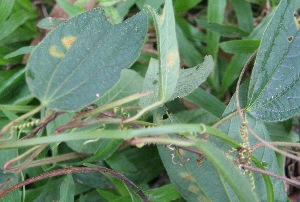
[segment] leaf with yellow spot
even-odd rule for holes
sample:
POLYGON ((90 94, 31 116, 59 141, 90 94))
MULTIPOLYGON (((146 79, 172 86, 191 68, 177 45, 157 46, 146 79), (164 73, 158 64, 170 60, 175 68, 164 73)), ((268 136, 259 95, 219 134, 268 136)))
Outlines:
POLYGON ((173 8, 171 0, 166 0, 163 12, 160 17, 153 8, 149 7, 148 8, 151 13, 153 17, 156 29, 157 35, 157 40, 159 56, 159 87, 160 85, 159 94, 159 99, 162 101, 168 101, 172 96, 176 87, 179 74, 179 70, 180 64, 178 48, 175 27, 175 21, 173 8))
POLYGON ((57 46, 53 45, 51 46, 50 46, 49 50, 49 54, 54 57, 59 58, 64 58, 65 54, 64 53, 59 51, 57 46))
POLYGON ((176 35, 174 14, 171 0, 167 0, 163 12, 160 17, 153 8, 149 7, 148 8, 153 17, 156 29, 159 55, 159 60, 152 59, 149 65, 144 82, 144 91, 153 91, 153 94, 142 98, 140 104, 141 107, 145 107, 159 101, 166 102, 174 99, 178 97, 182 97, 186 96, 199 87, 200 84, 204 82, 213 69, 214 64, 211 56, 206 56, 204 62, 193 68, 187 69, 180 69, 180 61, 177 40, 176 35))
POLYGON ((44 106, 52 109, 66 111, 77 111, 97 100, 99 96, 104 94, 108 90, 119 80, 121 70, 130 67, 138 57, 143 46, 146 33, 147 33, 147 20, 146 11, 143 10, 136 15, 119 24, 113 25, 108 22, 102 9, 93 9, 77 16, 61 24, 44 38, 44 39, 34 50, 27 64, 26 79, 32 94, 38 98, 44 106))
POLYGON ((75 41, 76 41, 77 37, 73 36, 69 36, 62 38, 62 43, 67 50, 69 50, 72 46, 75 41))

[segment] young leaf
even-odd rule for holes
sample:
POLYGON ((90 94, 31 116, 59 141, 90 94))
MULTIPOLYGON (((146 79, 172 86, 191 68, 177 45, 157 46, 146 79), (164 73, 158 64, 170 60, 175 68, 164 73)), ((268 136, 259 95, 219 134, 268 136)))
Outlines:
POLYGON ((6 59, 14 57, 21 55, 28 54, 30 54, 34 48, 34 46, 25 46, 15 51, 4 56, 4 59, 6 59))
POLYGON ((245 53, 245 54, 249 53, 253 53, 259 46, 260 44, 260 40, 233 40, 231 41, 223 42, 219 44, 219 45, 224 52, 236 54, 241 54, 245 53))
POLYGON ((78 6, 69 2, 66 0, 57 0, 57 2, 62 9, 70 16, 72 17, 77 15, 83 12, 84 12, 84 8, 78 6))
POLYGON ((294 12, 297 8, 296 5, 296 1, 281 1, 279 6, 268 26, 264 34, 254 67, 249 88, 247 110, 250 114, 256 118, 271 122, 276 121, 285 120, 300 112, 300 104, 299 100, 300 88, 300 75, 299 62, 300 64, 299 50, 300 36, 299 23, 294 21, 293 16, 294 12))
POLYGON ((180 72, 177 84, 173 95, 171 99, 174 99, 178 97, 183 97, 188 95, 197 88, 198 88, 199 85, 205 81, 213 69, 214 65, 213 58, 210 56, 206 56, 203 63, 196 66, 197 67, 186 69, 180 69, 180 72))
POLYGON ((121 70, 130 66, 138 57, 142 48, 147 30, 147 22, 146 13, 144 10, 120 24, 112 25, 107 21, 101 9, 94 9, 75 17, 66 22, 61 24, 42 41, 34 50, 27 64, 27 82, 33 95, 37 97, 44 106, 53 109, 68 111, 75 111, 80 109, 96 100, 102 94, 109 89, 118 81, 121 70))
POLYGON ((226 105, 217 98, 212 95, 201 88, 197 88, 196 90, 189 95, 184 98, 185 99, 189 101, 206 110, 217 117, 221 118, 224 111, 226 107, 226 105))
POLYGON ((10 17, 8 18, 0 29, 0 41, 2 40, 17 29, 19 27, 25 23, 26 21, 35 17, 36 16, 24 10, 18 10, 18 11, 10 15, 10 17))
POLYGON ((64 179, 60 187, 60 201, 74 201, 75 188, 75 184, 73 179, 72 174, 68 174, 64 179))
POLYGON ((176 87, 179 74, 179 69, 180 65, 178 47, 175 28, 175 24, 174 13, 171 0, 166 0, 165 5, 163 12, 160 17, 153 8, 149 7, 147 8, 151 13, 153 17, 156 29, 157 35, 158 48, 159 56, 159 73, 158 77, 159 91, 159 101, 168 101, 172 96, 176 87))
POLYGON ((9 1, 5 1, 4 0, 0 1, 0 29, 7 18, 10 14, 14 5, 14 0, 9 1))
POLYGON ((229 25, 223 25, 216 23, 210 23, 200 19, 197 19, 196 21, 199 25, 208 30, 216 33, 226 37, 241 37, 249 35, 250 34, 236 27, 229 25))

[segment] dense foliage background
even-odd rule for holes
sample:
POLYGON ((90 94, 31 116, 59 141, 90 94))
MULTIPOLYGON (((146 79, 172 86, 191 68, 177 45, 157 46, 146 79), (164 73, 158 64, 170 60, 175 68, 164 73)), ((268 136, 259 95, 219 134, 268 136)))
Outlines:
POLYGON ((34 182, 3 197, 1 201, 146 201, 143 195, 151 201, 208 201, 240 200, 247 201, 282 201, 297 198, 298 189, 282 182, 288 178, 279 180, 260 174, 261 170, 250 171, 254 167, 278 175, 298 180, 297 152, 299 137, 299 106, 298 102, 299 88, 299 11, 300 3, 275 0, 176 0, 172 1, 158 0, 97 0, 58 1, 0 0, 0 126, 3 132, 6 124, 12 123, 0 140, 1 190, 26 179, 51 171, 55 171, 43 180, 34 182), (272 143, 268 147, 249 132, 253 129, 262 140, 272 143), (240 119, 237 104, 244 110, 245 114, 240 119), (275 155, 274 146, 287 152, 275 155), (12 122, 28 112, 30 113, 18 123, 12 122), (238 79, 245 64, 247 68, 239 83, 238 79), (236 104, 235 93, 238 88, 240 100, 236 104), (257 49, 257 59, 248 60, 257 49), (70 168, 79 167, 88 169, 71 170, 66 171, 70 168), (237 169, 238 165, 246 170, 237 169))

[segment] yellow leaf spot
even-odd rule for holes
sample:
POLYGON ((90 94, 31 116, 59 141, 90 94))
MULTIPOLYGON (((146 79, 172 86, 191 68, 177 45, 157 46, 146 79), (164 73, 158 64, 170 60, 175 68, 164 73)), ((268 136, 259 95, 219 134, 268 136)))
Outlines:
POLYGON ((199 195, 197 198, 198 201, 209 201, 208 198, 203 195, 199 195))
POLYGON ((177 61, 179 58, 179 56, 178 51, 172 51, 168 53, 167 56, 167 68, 171 68, 174 64, 176 60, 177 61))
POLYGON ((71 48, 74 42, 76 41, 77 37, 73 36, 69 36, 62 38, 62 40, 61 41, 64 46, 67 50, 71 48))
POLYGON ((197 194, 197 193, 199 190, 199 188, 193 185, 189 185, 188 187, 188 191, 192 192, 196 194, 197 194))
POLYGON ((180 177, 181 177, 186 180, 196 182, 196 179, 192 176, 190 174, 183 172, 181 172, 179 173, 180 177))
POLYGON ((50 45, 49 51, 50 55, 54 56, 52 57, 60 58, 64 58, 65 54, 61 52, 60 53, 57 49, 57 46, 53 45, 51 47, 50 45))

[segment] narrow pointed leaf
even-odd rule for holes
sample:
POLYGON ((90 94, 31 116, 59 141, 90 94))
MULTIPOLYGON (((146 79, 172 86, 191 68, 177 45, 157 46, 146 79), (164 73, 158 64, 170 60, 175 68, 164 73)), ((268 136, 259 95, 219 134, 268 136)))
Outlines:
POLYGON ((257 57, 250 84, 248 95, 248 102, 247 109, 251 115, 258 119, 261 119, 267 121, 278 121, 287 119, 300 112, 300 87, 300 70, 299 66, 300 62, 299 51, 300 45, 300 37, 299 22, 294 21, 294 13, 297 9, 296 5, 297 1, 281 1, 279 6, 268 26, 264 34, 257 57))
POLYGON ((62 23, 53 31, 34 49, 27 66, 27 82, 32 93, 48 108, 67 111, 76 111, 93 102, 106 91, 112 87, 119 79, 121 70, 130 66, 138 57, 142 48, 147 30, 147 23, 146 12, 142 11, 121 24, 111 25, 107 20, 101 9, 94 9, 77 16, 64 23, 62 23))
POLYGON ((166 0, 165 5, 163 12, 161 16, 158 15, 154 9, 148 6, 148 10, 149 10, 153 17, 156 29, 157 34, 159 57, 159 71, 158 80, 160 89, 159 90, 159 97, 161 101, 168 101, 172 96, 176 87, 177 82, 179 74, 179 68, 180 64, 179 57, 178 47, 176 35, 175 24, 174 13, 171 0, 166 0))
POLYGON ((60 187, 60 201, 74 201, 75 188, 75 184, 73 179, 72 174, 68 174, 64 179, 60 187))

